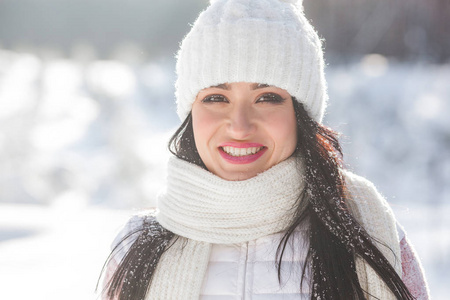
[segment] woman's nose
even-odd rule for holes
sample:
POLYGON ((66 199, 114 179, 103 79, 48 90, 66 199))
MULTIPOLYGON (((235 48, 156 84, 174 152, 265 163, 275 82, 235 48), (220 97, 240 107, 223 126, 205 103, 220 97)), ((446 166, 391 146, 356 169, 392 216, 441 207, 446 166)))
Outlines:
POLYGON ((229 126, 228 126, 231 137, 235 139, 244 139, 249 137, 255 132, 256 128, 254 114, 250 108, 246 106, 239 106, 234 107, 231 112, 229 118, 229 126))

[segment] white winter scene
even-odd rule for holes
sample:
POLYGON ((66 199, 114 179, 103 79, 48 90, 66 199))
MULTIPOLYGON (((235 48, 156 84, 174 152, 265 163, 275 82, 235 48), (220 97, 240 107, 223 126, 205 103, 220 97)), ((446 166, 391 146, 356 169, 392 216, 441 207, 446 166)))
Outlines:
MULTIPOLYGON (((0 56, 0 123, 1 166, 0 173, 0 280, 3 284, 0 293, 1 299, 93 299, 96 282, 115 233, 134 211, 156 205, 155 198, 164 185, 165 165, 169 155, 165 145, 179 123, 174 111, 173 92, 173 65, 155 62, 136 67, 115 61, 94 61, 87 65, 68 60, 43 61, 32 55, 1 51, 0 56)), ((450 179, 450 110, 448 98, 450 94, 450 66, 390 64, 386 58, 376 55, 345 66, 329 66, 327 70, 330 100, 325 123, 340 132, 348 167, 373 181, 392 206, 422 261, 434 299, 444 299, 448 292, 450 235, 449 219, 450 179)))
MULTIPOLYGON (((115 235, 130 215, 146 208, 157 206, 156 197, 163 190, 168 157, 167 142, 180 123, 175 111, 174 82, 175 70, 174 49, 182 36, 171 37, 173 44, 169 54, 157 52, 139 59, 143 48, 126 42, 111 56, 102 55, 89 43, 80 42, 66 53, 57 47, 37 47, 31 41, 8 46, 8 37, 5 30, 0 30, 0 299, 63 300, 98 299, 98 293, 94 292, 103 265, 110 251, 110 245, 115 235)), ((429 59, 399 60, 383 54, 358 54, 341 60, 330 59, 326 71, 329 101, 324 123, 340 133, 347 168, 373 182, 392 207, 422 262, 433 299, 448 299, 450 293, 450 64, 429 59)), ((193 17, 208 1, 197 1, 193 17)), ((421 37, 421 30, 413 32, 408 43, 421 37)), ((4 1, 3 12, 11 11, 12 1, 4 1)), ((7 14, 0 12, 0 29, 7 20, 7 14)), ((187 22, 181 22, 186 32, 187 22)))

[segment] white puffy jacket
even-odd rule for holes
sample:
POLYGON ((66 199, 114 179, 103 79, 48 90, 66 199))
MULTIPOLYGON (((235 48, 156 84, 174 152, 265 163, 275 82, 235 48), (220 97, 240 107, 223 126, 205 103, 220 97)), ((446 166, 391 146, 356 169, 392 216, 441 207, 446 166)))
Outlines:
MULTIPOLYGON (((276 262, 276 253, 279 242, 282 237, 282 233, 278 233, 240 244, 213 244, 208 267, 204 279, 201 291, 201 300, 269 300, 310 299, 308 281, 305 282, 300 292, 300 280, 302 272, 303 260, 307 250, 303 232, 298 228, 294 234, 293 242, 296 246, 295 251, 290 242, 287 244, 282 263, 281 283, 279 283, 276 262), (298 245, 304 246, 298 249, 298 245)), ((428 299, 428 293, 422 270, 414 252, 407 242, 404 232, 397 223, 397 231, 401 242, 403 273, 403 279, 417 299, 423 300, 428 299)), ((139 215, 131 218, 118 235, 113 243, 114 247, 126 235, 142 224, 143 216, 139 215)), ((114 260, 119 261, 129 248, 123 247, 114 260)), ((108 271, 114 271, 114 261, 109 267, 108 271)))
MULTIPOLYGON (((213 244, 210 259, 201 292, 201 300, 227 300, 250 299, 254 300, 309 299, 309 290, 307 282, 300 294, 300 281, 301 275, 304 255, 296 255, 289 243, 283 256, 281 280, 279 284, 275 258, 278 244, 283 235, 279 233, 267 236, 251 241, 239 244, 213 244)), ((301 230, 295 233, 296 244, 303 241, 301 230)), ((302 251, 306 254, 307 248, 294 251, 302 251)))
MULTIPOLYGON (((307 253, 302 232, 297 230, 294 241, 296 245, 305 245, 300 249, 294 251, 304 251, 303 255, 294 252, 293 248, 289 242, 283 257, 281 283, 279 283, 275 258, 279 241, 282 237, 282 233, 266 236, 246 243, 229 245, 219 244, 213 244, 208 267, 204 280, 201 293, 201 300, 291 300, 310 299, 308 280, 304 283, 300 291, 300 281, 303 263, 302 258, 307 253)), ((428 288, 420 262, 414 250, 410 244, 401 226, 397 223, 397 230, 400 242, 402 267, 403 271, 402 278, 408 288, 417 300, 426 300, 430 298, 428 288)))

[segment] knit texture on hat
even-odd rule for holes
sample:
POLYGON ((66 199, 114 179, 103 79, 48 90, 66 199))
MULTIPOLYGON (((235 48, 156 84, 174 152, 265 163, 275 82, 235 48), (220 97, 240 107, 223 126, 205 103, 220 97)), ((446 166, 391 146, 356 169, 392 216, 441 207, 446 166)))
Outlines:
POLYGON ((189 113, 196 96, 200 90, 223 83, 240 82, 251 82, 272 85, 284 89, 304 105, 310 116, 318 122, 322 121, 327 99, 323 55, 321 42, 317 34, 305 17, 300 1, 289 0, 216 0, 206 10, 201 13, 190 31, 182 42, 177 57, 177 75, 176 88, 177 110, 180 119, 184 120, 189 113))

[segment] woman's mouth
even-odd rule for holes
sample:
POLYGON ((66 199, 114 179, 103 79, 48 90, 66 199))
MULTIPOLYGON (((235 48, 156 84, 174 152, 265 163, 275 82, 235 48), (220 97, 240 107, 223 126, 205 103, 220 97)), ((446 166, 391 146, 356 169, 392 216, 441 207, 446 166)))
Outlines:
POLYGON ((221 147, 222 151, 223 151, 228 154, 235 157, 239 156, 244 156, 256 154, 264 148, 264 146, 258 147, 241 148, 237 148, 229 146, 224 146, 226 147, 221 147))
POLYGON ((268 148, 260 144, 250 143, 245 144, 241 144, 237 147, 229 145, 221 145, 219 148, 219 152, 224 159, 228 162, 235 164, 245 164, 250 163, 255 161, 264 154, 267 149, 268 148))

